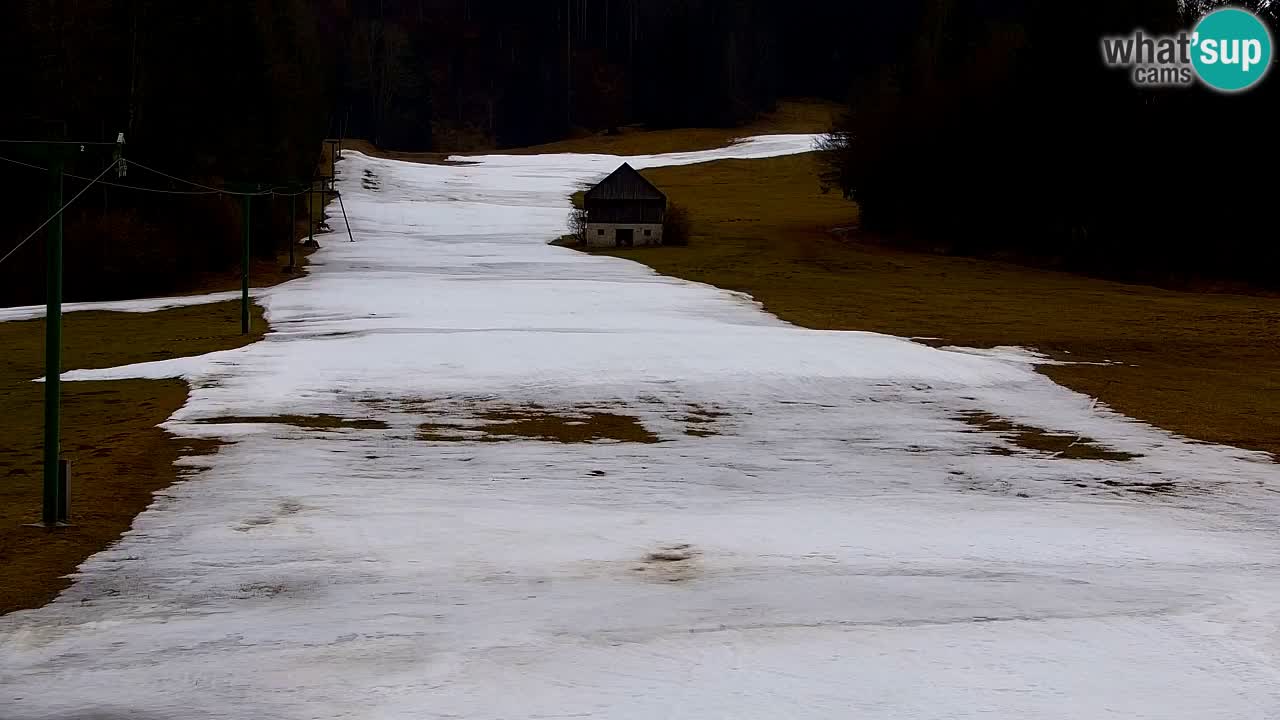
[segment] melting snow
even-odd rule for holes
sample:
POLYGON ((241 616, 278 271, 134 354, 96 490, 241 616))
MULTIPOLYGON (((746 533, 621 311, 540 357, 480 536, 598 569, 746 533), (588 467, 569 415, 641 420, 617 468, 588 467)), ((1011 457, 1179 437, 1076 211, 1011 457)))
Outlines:
MULTIPOLYGON (((116 301, 75 302, 62 304, 63 313, 82 311, 98 311, 144 313, 238 299, 241 295, 241 291, 227 291, 204 294, 116 301)), ((43 318, 46 313, 46 305, 30 305, 0 308, 0 322, 43 318)), ((257 298, 272 288, 250 288, 250 295, 257 298)))
MULTIPOLYGON (((609 155, 487 156, 461 166, 413 165, 345 153, 339 180, 357 243, 336 232, 311 259, 310 274, 260 295, 274 330, 264 341, 231 352, 68 375, 69 379, 184 376, 194 385, 190 402, 166 425, 178 434, 223 436, 234 443, 188 463, 200 471, 161 495, 120 542, 83 564, 75 585, 50 606, 0 617, 0 717, 277 718, 1085 718, 1278 718, 1277 467, 1261 454, 1188 441, 1117 415, 1035 373, 1025 353, 953 353, 878 334, 800 330, 765 314, 748 296, 660 276, 637 264, 546 245, 567 228, 567 195, 620 163, 609 155), (474 423, 483 413, 531 406, 576 413, 588 408, 638 418, 662 443, 420 440, 422 423, 474 423), (963 421, 973 411, 1092 440, 1140 457, 1127 461, 1067 460, 1020 449, 963 421), (200 420, 290 413, 382 419, 388 428, 319 430, 280 424, 207 424, 200 420), (685 434, 689 414, 714 416, 714 433, 685 434)), ((806 152, 812 137, 772 135, 713 151, 627 158, 635 167, 806 152)))

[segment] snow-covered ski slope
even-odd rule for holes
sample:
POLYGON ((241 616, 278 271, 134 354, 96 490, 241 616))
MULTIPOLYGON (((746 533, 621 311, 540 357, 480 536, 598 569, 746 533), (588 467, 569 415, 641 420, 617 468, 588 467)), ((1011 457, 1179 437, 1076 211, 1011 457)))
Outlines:
MULTIPOLYGON (((115 301, 99 301, 64 303, 61 307, 63 313, 91 311, 145 313, 237 299, 241 297, 241 291, 224 291, 204 294, 115 301)), ((26 320, 42 318, 46 315, 46 305, 31 305, 0 308, 0 322, 26 320)), ((270 290, 265 288, 251 288, 251 296, 256 297, 270 290)))
MULTIPOLYGON (((880 334, 812 331, 785 325, 739 294, 656 275, 641 265, 546 245, 567 227, 567 194, 619 164, 607 155, 487 156, 457 166, 410 165, 347 152, 338 170, 356 242, 331 234, 305 277, 260 293, 274 332, 245 349, 102 371, 68 373, 69 379, 186 376, 193 397, 168 425, 175 433, 231 439, 216 455, 191 460, 193 475, 161 496, 120 543, 85 563, 74 586, 48 607, 0 617, 0 718, 508 718, 923 718, 1264 720, 1280 717, 1277 466, 1259 454, 1187 441, 1116 415, 1034 373, 1025 354, 942 351, 880 334), (635 417, 663 442, 456 441, 418 432, 421 425, 475 427, 486 414, 536 406, 547 412, 603 411, 635 417), (1134 460, 1078 460, 1025 450, 962 421, 968 411, 1089 438, 1134 460), (321 430, 262 423, 207 424, 203 419, 290 413, 380 419, 388 427, 321 430)), ((771 136, 712 151, 629 159, 637 167, 807 151, 811 137, 771 136)))

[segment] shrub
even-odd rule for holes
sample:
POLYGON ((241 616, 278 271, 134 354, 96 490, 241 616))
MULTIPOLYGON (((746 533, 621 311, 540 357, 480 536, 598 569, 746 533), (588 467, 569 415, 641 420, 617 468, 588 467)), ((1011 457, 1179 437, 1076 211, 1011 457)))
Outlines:
POLYGON ((587 214, 585 209, 576 206, 571 210, 570 221, 570 237, 574 238, 578 244, 586 244, 587 240, 587 214))
POLYGON ((687 213, 684 208, 674 203, 669 202, 666 209, 663 225, 663 245, 684 246, 688 245, 691 237, 691 224, 687 213))

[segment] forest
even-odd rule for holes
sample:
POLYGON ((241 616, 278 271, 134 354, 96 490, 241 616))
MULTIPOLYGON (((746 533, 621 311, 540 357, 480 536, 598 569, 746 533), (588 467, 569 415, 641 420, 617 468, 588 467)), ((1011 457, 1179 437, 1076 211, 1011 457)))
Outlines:
MULTIPOLYGON (((1195 275, 1273 286, 1277 252, 1268 238, 1270 186, 1264 159, 1275 156, 1275 80, 1233 97, 1197 89, 1137 89, 1098 59, 1098 37, 1142 27, 1155 31, 1187 26, 1194 10, 1173 0, 1116 3, 992 0, 856 3, 803 0, 242 0, 182 4, 158 0, 16 0, 0 35, 7 101, 0 119, 0 138, 111 141, 123 131, 129 157, 148 167, 217 187, 292 185, 311 178, 324 137, 364 138, 385 149, 460 151, 522 146, 621 127, 735 126, 771 109, 779 97, 808 96, 849 103, 849 112, 836 130, 819 187, 843 193, 862 208, 865 230, 892 241, 966 254, 993 254, 1089 272, 1162 281, 1195 275)), ((151 295, 186 289, 194 275, 236 268, 241 219, 239 199, 217 194, 173 194, 193 187, 136 168, 113 186, 96 186, 66 214, 66 294, 69 301, 151 295)), ((2 253, 47 217, 47 180, 37 169, 50 161, 28 146, 0 145, 0 188, 11 201, 2 253)), ((40 302, 43 290, 41 235, 0 266, 0 304, 40 302)), ((288 237, 288 202, 262 200, 252 218, 257 253, 269 258, 288 237)), ((68 158, 67 172, 90 178, 110 162, 110 153, 91 147, 68 158)), ((68 197, 83 183, 67 178, 68 197)))
MULTIPOLYGON (((965 255, 995 256, 1109 277, 1186 288, 1280 287, 1275 215, 1274 159, 1280 156, 1278 85, 1273 75, 1245 93, 1225 94, 1205 88, 1136 88, 1126 73, 1101 63, 1099 38, 1143 29, 1154 34, 1190 29, 1202 13, 1219 3, 1177 3, 1158 0, 1064 3, 938 1, 928 3, 917 30, 891 61, 858 78, 850 96, 850 110, 831 140, 824 182, 859 203, 864 231, 895 242, 965 255)), ((1274 29, 1280 19, 1280 4, 1264 0, 1246 3, 1274 29)))

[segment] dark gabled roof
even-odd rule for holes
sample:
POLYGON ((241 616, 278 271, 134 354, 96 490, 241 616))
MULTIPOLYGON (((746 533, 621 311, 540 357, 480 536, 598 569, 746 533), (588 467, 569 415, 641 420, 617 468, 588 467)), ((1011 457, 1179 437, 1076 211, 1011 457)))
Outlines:
POLYGON ((626 162, 584 194, 587 200, 665 200, 665 195, 626 162))

